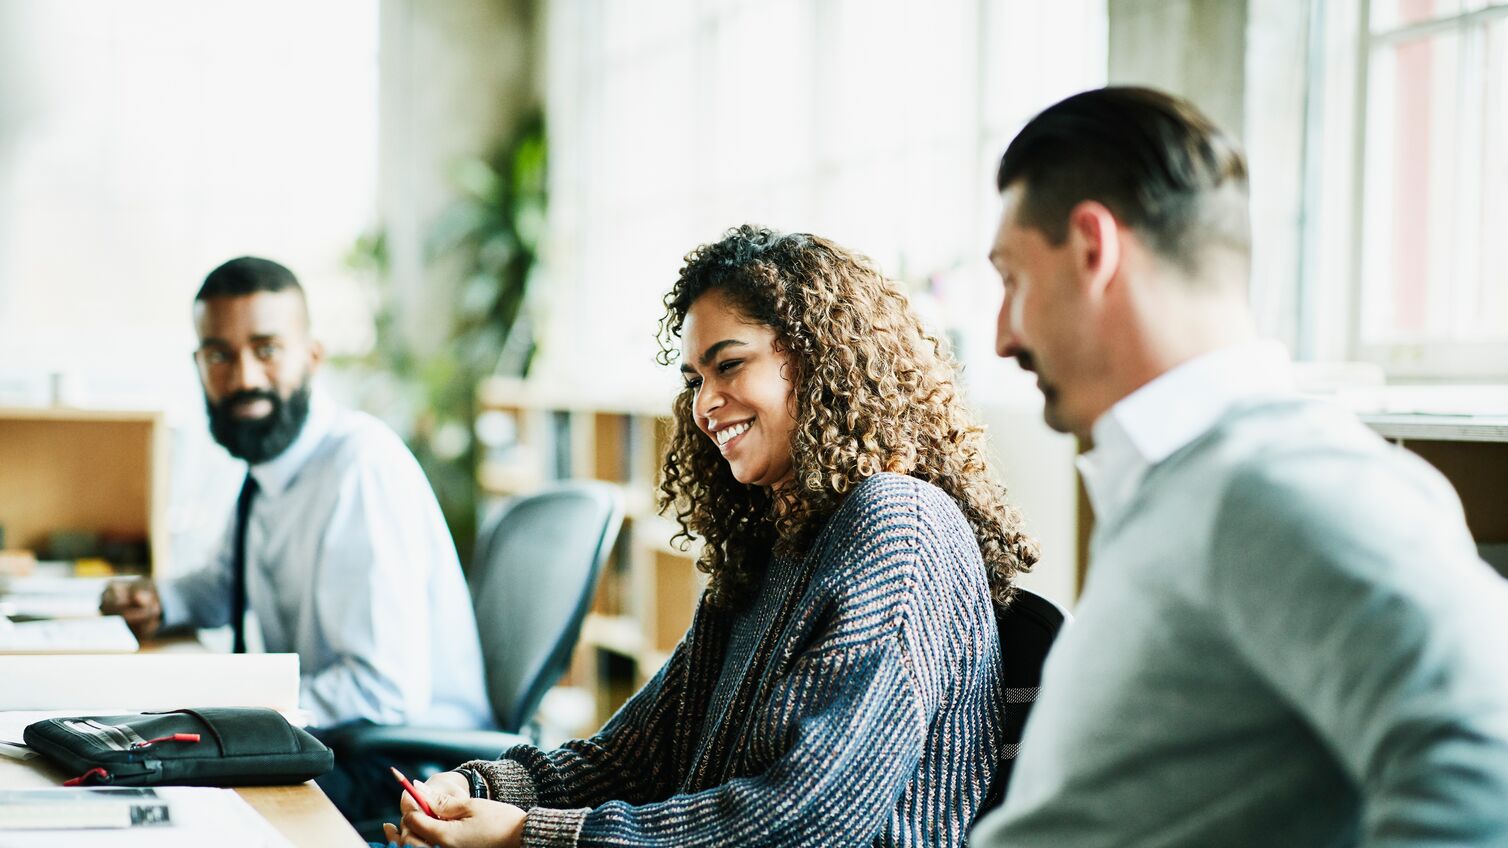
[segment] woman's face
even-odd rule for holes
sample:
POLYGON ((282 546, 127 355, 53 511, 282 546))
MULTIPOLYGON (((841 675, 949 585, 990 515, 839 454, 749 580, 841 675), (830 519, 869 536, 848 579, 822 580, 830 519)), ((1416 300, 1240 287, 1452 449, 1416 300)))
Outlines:
POLYGON ((788 354, 776 349, 774 329, 748 320, 720 290, 712 290, 699 297, 689 308, 682 328, 681 373, 694 392, 692 412, 696 426, 717 446, 738 482, 779 489, 793 478, 792 445, 795 426, 791 360, 788 354))

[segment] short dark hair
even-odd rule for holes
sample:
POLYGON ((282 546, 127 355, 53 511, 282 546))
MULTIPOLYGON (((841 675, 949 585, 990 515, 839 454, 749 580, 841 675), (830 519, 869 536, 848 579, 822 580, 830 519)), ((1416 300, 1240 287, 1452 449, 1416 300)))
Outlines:
POLYGON ((223 263, 208 274, 195 297, 196 302, 218 297, 239 297, 261 292, 277 292, 293 290, 303 297, 303 289, 296 277, 288 268, 274 261, 250 256, 243 256, 223 263))
POLYGON ((1067 236, 1068 215, 1075 205, 1087 199, 1103 203, 1118 219, 1143 235, 1156 253, 1194 274, 1207 247, 1219 245, 1250 256, 1250 231, 1246 164, 1238 145, 1190 102, 1150 88, 1109 87, 1075 94, 1045 109, 1021 130, 1003 154, 996 179, 1000 191, 1019 181, 1025 181, 1020 221, 1043 232, 1052 244, 1061 244, 1067 236))

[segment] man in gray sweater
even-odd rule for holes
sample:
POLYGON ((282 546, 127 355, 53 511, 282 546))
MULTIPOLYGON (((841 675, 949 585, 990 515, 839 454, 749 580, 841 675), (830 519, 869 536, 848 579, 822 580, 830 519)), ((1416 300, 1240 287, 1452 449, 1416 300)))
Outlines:
POLYGON ((991 256, 1004 281, 997 350, 1038 375, 1048 424, 1093 446, 1080 465, 1096 516, 1089 580, 1072 624, 1051 653, 1004 807, 976 827, 973 843, 988 846, 1508 846, 1508 585, 1479 560, 1452 488, 1428 465, 1379 439, 1347 413, 1293 394, 1282 348, 1258 341, 1246 301, 1250 254, 1245 163, 1237 147, 1189 103, 1146 89, 1112 88, 1078 94, 1049 108, 1023 128, 1003 157, 998 176, 1005 212, 991 256))

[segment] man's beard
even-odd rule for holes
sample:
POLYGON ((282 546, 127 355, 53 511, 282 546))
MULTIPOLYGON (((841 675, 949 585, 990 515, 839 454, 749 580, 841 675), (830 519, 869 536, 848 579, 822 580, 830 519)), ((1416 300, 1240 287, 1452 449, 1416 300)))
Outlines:
POLYGON ((247 390, 225 397, 217 404, 205 397, 210 430, 215 440, 232 455, 254 465, 268 461, 282 454, 299 435, 308 416, 311 391, 310 381, 306 379, 286 400, 269 390, 247 390), (272 404, 272 412, 260 418, 248 419, 235 417, 232 410, 238 403, 264 399, 272 404))

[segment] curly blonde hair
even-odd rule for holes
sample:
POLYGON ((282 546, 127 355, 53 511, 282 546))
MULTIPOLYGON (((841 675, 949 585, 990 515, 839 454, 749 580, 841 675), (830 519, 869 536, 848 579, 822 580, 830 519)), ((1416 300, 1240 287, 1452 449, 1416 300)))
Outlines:
POLYGON ((793 484, 776 491, 737 482, 719 451, 697 427, 692 412, 695 391, 689 386, 674 399, 672 431, 662 470, 658 500, 661 511, 673 510, 681 529, 674 539, 685 548, 694 537, 705 541, 697 567, 711 575, 708 600, 725 607, 738 607, 752 594, 762 574, 767 550, 803 551, 850 491, 879 471, 906 474, 936 485, 955 500, 978 539, 994 602, 1003 607, 1010 601, 1015 576, 1038 561, 1037 543, 1023 532, 1021 517, 989 470, 982 430, 965 410, 954 385, 956 363, 938 340, 925 331, 901 291, 868 260, 824 238, 744 225, 728 231, 722 240, 693 249, 668 295, 658 333, 661 364, 670 365, 678 355, 677 343, 690 306, 710 290, 722 292, 745 317, 775 330, 777 348, 791 353, 796 425, 792 444, 793 484))

